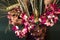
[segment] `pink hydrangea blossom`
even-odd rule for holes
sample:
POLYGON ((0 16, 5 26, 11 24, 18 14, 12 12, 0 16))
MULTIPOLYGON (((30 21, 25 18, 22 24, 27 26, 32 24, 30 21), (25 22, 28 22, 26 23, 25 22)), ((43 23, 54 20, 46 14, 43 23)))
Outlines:
POLYGON ((14 26, 13 25, 12 30, 15 31, 19 30, 19 27, 18 26, 14 26))

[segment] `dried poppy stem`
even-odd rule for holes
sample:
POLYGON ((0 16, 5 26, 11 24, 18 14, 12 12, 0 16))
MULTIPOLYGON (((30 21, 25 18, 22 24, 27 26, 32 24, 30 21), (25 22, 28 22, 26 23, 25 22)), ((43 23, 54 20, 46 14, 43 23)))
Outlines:
POLYGON ((30 0, 31 6, 32 6, 32 10, 34 10, 34 4, 33 6, 34 0, 30 0))
POLYGON ((42 12, 42 1, 44 0, 40 0, 40 16, 42 12))
POLYGON ((17 0, 20 5, 20 11, 21 9, 23 13, 23 11, 22 7, 20 1, 20 0, 17 0))
POLYGON ((30 16, 29 13, 27 5, 27 0, 20 0, 20 1, 24 8, 25 13, 26 11, 28 18, 30 16))
POLYGON ((16 6, 20 6, 20 4, 18 3, 13 5, 12 5, 8 7, 6 7, 7 12, 8 11, 16 7, 16 6))

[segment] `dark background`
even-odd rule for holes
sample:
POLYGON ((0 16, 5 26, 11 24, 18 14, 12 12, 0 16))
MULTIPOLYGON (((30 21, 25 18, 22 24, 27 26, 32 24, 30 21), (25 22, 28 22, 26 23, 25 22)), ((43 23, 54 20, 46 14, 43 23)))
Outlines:
MULTIPOLYGON (((0 36, 0 40, 25 40, 25 38, 21 39, 19 39, 19 38, 15 36, 14 32, 6 28, 10 28, 8 26, 8 21, 7 17, 2 17, 4 18, 0 18, 0 36)), ((60 21, 59 21, 52 27, 48 27, 47 32, 47 40, 60 40, 60 21)), ((0 17, 2 16, 6 16, 7 14, 7 12, 0 11, 0 17)), ((6 3, 4 4, 7 6, 8 6, 6 3)), ((1 1, 0 1, 1 4, 3 2, 1 1)), ((58 5, 60 5, 59 3, 58 1, 58 5)), ((59 14, 59 18, 60 20, 60 16, 59 14)), ((12 0, 11 1, 12 3, 12 0)), ((13 3, 14 3, 14 2, 13 1, 13 3)))

